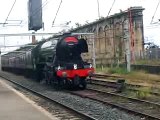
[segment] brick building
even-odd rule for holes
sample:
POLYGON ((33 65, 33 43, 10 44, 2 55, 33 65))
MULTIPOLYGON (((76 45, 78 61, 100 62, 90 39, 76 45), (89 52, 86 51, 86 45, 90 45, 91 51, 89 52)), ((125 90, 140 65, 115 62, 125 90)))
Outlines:
MULTIPOLYGON (((79 27, 72 30, 71 31, 71 32, 80 33, 87 33, 89 32, 94 33, 95 52, 96 56, 96 64, 105 64, 112 63, 117 61, 122 63, 125 59, 126 49, 127 49, 126 44, 128 43, 125 41, 129 40, 130 42, 130 47, 131 55, 133 60, 135 59, 143 56, 144 44, 143 20, 143 15, 142 13, 144 9, 145 8, 139 7, 132 7, 128 9, 128 10, 120 12, 105 18, 102 18, 96 21, 79 27)), ((85 58, 88 59, 92 57, 92 52, 93 50, 91 46, 90 47, 90 53, 85 55, 85 58)), ((89 45, 92 45, 92 42, 90 41, 89 45)))

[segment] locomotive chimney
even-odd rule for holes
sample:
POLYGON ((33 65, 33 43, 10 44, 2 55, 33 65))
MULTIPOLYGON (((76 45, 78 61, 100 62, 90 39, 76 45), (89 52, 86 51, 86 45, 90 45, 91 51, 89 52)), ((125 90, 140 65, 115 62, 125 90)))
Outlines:
POLYGON ((35 32, 32 32, 32 44, 35 44, 36 42, 35 32))

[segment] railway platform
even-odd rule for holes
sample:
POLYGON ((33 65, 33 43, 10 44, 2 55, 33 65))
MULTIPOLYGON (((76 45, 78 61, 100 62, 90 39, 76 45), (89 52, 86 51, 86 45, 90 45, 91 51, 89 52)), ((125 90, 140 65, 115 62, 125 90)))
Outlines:
POLYGON ((38 106, 32 101, 25 97, 24 95, 17 91, 6 83, 0 78, 0 119, 3 120, 57 120, 59 119, 55 117, 50 114, 42 108, 38 106))

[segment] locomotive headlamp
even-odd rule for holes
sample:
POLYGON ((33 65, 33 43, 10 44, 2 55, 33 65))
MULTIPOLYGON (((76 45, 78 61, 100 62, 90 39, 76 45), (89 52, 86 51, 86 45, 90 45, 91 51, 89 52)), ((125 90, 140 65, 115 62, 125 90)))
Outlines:
POLYGON ((74 64, 74 69, 77 69, 77 64, 74 64))
POLYGON ((93 67, 91 63, 89 67, 92 68, 93 67))
POLYGON ((61 70, 65 70, 66 68, 59 65, 58 67, 55 67, 55 70, 59 70, 57 71, 61 70))
POLYGON ((57 70, 60 70, 61 68, 62 67, 58 66, 57 70))

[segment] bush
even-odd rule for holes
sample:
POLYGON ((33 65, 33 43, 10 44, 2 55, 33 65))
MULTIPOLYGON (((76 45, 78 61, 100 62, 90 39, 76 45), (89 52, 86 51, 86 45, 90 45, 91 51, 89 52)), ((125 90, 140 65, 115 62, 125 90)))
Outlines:
POLYGON ((98 66, 97 68, 96 66, 96 72, 102 72, 106 73, 107 72, 109 68, 107 67, 98 66))
POLYGON ((140 99, 145 99, 149 97, 150 95, 150 88, 141 88, 140 90, 136 92, 136 97, 140 99))

